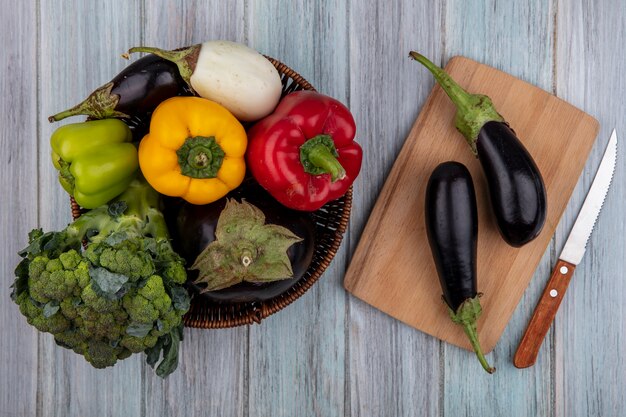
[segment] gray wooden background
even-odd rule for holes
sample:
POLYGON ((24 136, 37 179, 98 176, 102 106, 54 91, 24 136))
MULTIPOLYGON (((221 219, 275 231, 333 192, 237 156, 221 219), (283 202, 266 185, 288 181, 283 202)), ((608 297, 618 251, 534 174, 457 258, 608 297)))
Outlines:
POLYGON ((3 243, 0 255, 4 284, 0 286, 0 416, 417 416, 626 416, 626 329, 625 224, 626 199, 625 162, 621 155, 613 184, 588 249, 534 367, 520 371, 511 366, 512 355, 589 186, 613 126, 626 141, 626 3, 622 0, 522 0, 518 1, 418 0, 286 0, 114 0, 0 0, 1 164, 0 231, 3 243), (322 91, 347 103, 355 115, 365 156, 362 174, 356 182, 353 218, 340 252, 317 285, 293 305, 256 326, 216 331, 186 330, 179 370, 165 381, 155 376, 140 354, 106 370, 94 370, 82 358, 55 345, 50 335, 35 333, 8 298, 14 267, 31 227, 63 228, 70 220, 67 196, 57 182, 49 158, 49 137, 54 128, 45 117, 81 100, 86 94, 109 79, 128 63, 119 57, 130 45, 143 44, 172 48, 213 39, 241 41, 292 66, 322 91), (471 354, 413 330, 347 295, 341 286, 343 275, 380 188, 434 81, 406 55, 415 48, 442 65, 453 55, 462 54, 508 72, 556 94, 595 116, 601 123, 600 134, 568 208, 534 278, 495 351, 488 357, 499 369, 492 377, 484 373, 471 354))

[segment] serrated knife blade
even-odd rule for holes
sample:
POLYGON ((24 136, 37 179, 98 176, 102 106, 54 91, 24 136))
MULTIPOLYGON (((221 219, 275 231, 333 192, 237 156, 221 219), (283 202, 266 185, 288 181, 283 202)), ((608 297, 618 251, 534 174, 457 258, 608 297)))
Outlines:
POLYGON ((589 191, 570 233, 559 258, 574 265, 578 265, 582 259, 585 252, 587 243, 601 209, 611 183, 616 164, 617 154, 617 135, 614 129, 604 154, 589 191))
POLYGON ((615 168, 617 157, 617 135, 614 128, 599 167, 578 215, 545 289, 540 299, 514 357, 514 365, 519 368, 527 368, 536 362, 540 347, 552 323, 576 267, 582 259, 588 242, 610 186, 615 168))

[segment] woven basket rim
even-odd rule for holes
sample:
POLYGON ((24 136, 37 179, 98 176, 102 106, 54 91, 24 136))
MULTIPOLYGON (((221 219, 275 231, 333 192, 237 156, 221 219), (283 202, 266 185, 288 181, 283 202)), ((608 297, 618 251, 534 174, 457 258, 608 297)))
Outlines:
MULTIPOLYGON (((319 279, 325 271, 336 254, 339 248, 348 224, 351 212, 353 187, 351 186, 345 195, 334 201, 342 204, 343 209, 331 243, 322 260, 309 276, 304 276, 285 292, 267 300, 241 303, 213 303, 202 297, 192 297, 191 308, 183 317, 183 322, 186 327, 206 329, 231 328, 255 323, 260 324, 262 320, 288 306, 309 290, 319 279), (207 304, 211 314, 207 317, 207 304)), ((305 78, 279 60, 266 56, 280 74, 284 92, 288 94, 299 89, 317 91, 305 78)), ((84 212, 75 201, 73 197, 70 197, 71 210, 73 219, 77 218, 84 212)))

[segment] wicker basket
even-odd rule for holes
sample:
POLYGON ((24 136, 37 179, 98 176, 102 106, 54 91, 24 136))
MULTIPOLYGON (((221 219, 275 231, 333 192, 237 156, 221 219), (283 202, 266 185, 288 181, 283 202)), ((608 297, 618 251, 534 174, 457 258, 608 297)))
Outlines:
MULTIPOLYGON (((302 277, 287 291, 271 299, 260 302, 230 303, 215 303, 202 296, 196 296, 192 298, 190 310, 183 318, 184 326, 204 329, 227 328, 256 323, 284 308, 300 297, 317 281, 333 259, 340 245, 350 217, 352 198, 352 186, 343 197, 327 204, 312 214, 316 225, 316 242, 312 261, 309 267, 302 277)), ((297 90, 310 90, 315 91, 314 87, 296 72, 284 64, 272 58, 268 57, 280 74, 282 82, 282 97, 297 90)), ((74 219, 78 218, 83 211, 71 197, 71 205, 72 215, 74 219)))

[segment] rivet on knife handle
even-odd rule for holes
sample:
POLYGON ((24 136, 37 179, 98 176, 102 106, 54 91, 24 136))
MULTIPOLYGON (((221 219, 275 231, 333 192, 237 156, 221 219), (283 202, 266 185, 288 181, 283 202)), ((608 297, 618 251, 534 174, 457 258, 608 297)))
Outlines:
POLYGON ((549 281, 546 286, 529 324, 521 341, 514 358, 514 365, 518 368, 526 368, 532 366, 536 361, 542 343, 553 321, 571 278, 575 269, 575 265, 559 259, 555 266, 549 281))

